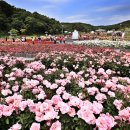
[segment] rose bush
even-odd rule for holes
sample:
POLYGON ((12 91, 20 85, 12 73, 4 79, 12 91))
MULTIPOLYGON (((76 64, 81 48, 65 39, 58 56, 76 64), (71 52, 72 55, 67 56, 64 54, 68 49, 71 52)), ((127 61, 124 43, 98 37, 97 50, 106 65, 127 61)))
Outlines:
POLYGON ((87 48, 80 52, 56 51, 48 53, 41 53, 36 56, 34 61, 26 62, 23 58, 19 58, 8 56, 1 56, 0 59, 0 128, 2 130, 26 130, 24 129, 31 130, 90 130, 96 129, 103 130, 108 130, 112 129, 117 130, 129 130, 130 126, 130 58, 130 54, 128 53, 106 49, 91 49, 87 48))

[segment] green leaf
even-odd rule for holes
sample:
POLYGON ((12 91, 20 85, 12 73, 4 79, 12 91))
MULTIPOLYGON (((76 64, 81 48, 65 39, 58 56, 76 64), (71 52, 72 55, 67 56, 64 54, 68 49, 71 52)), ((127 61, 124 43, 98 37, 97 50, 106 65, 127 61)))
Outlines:
POLYGON ((7 117, 6 122, 7 126, 9 123, 9 119, 7 117))

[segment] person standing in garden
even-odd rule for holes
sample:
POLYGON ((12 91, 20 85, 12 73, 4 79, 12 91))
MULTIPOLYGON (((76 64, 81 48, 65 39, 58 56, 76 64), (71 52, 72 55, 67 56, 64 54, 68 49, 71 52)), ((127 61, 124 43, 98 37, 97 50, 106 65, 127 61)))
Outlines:
POLYGON ((66 40, 66 37, 63 37, 62 40, 64 44, 66 40))
POLYGON ((60 44, 62 44, 62 40, 63 40, 61 36, 60 35, 59 42, 60 40, 60 44))
POLYGON ((57 38, 55 36, 54 38, 53 41, 54 39, 54 44, 58 43, 57 42, 57 38))
POLYGON ((42 40, 40 36, 38 38, 38 43, 42 43, 42 40))
POLYGON ((12 38, 12 41, 15 42, 15 38, 12 38))
POLYGON ((36 37, 32 37, 32 44, 34 44, 35 38, 36 37))
POLYGON ((7 43, 8 38, 6 36, 5 40, 7 43))

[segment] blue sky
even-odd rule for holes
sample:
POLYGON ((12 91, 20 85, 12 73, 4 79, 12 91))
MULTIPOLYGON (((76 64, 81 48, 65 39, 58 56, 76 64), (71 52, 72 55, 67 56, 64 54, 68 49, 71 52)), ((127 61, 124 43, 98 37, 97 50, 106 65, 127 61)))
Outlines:
POLYGON ((16 6, 14 7, 19 7, 27 10, 32 12, 37 11, 38 13, 43 14, 50 17, 60 21, 61 22, 81 22, 88 23, 94 25, 109 25, 121 22, 126 20, 130 20, 130 0, 5 0, 10 4, 16 6))

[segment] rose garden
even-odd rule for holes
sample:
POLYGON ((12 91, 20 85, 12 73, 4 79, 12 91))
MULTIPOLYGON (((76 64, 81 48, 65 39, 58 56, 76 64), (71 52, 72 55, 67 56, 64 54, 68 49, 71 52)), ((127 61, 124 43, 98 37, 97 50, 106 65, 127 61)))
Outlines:
POLYGON ((0 130, 130 130, 130 20, 115 24, 113 22, 127 19, 130 15, 125 12, 129 10, 128 2, 126 6, 123 5, 126 1, 114 3, 110 6, 112 0, 106 0, 101 2, 96 0, 90 2, 86 1, 82 2, 77 0, 26 0, 26 2, 12 0, 18 7, 25 7, 25 9, 18 8, 5 2, 7 1, 12 2, 9 0, 0 0, 0 130), (54 13, 57 13, 56 17, 62 21, 58 21, 45 15, 36 12, 36 7, 39 12, 49 11, 52 17, 54 13), (80 20, 93 23, 94 25, 83 23, 80 20), (69 21, 79 21, 79 22, 69 23, 69 21), (99 22, 104 23, 101 27, 99 22), (31 12, 25 10, 27 9, 31 10, 31 12), (118 15, 123 12, 122 16, 118 15), (77 6, 75 2, 79 2, 77 6), (110 26, 108 23, 114 24, 110 26), (43 5, 42 9, 39 8, 43 5), (73 14, 75 16, 69 16, 73 14), (83 11, 82 7, 85 8, 83 11))
POLYGON ((59 44, 55 45, 50 45, 33 45, 19 45, 1 46, 1 52, 5 52, 0 58, 0 91, 0 128, 3 130, 9 129, 10 130, 23 130, 27 129, 34 130, 90 130, 96 129, 103 130, 129 130, 130 124, 130 53, 121 51, 118 49, 114 49, 98 47, 94 47, 90 48, 82 45, 77 45, 59 44), (10 56, 19 53, 33 53, 35 52, 35 56, 34 60, 30 61, 20 57, 10 56), (10 53, 10 55, 5 55, 6 52, 10 53))

